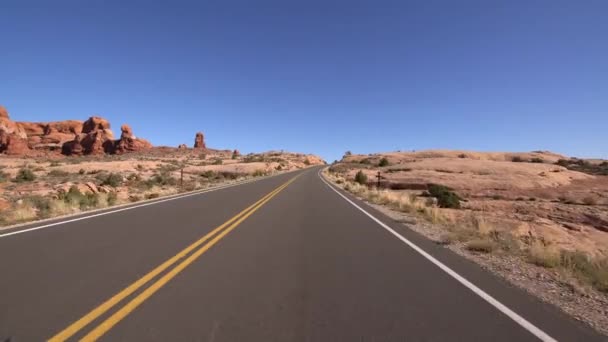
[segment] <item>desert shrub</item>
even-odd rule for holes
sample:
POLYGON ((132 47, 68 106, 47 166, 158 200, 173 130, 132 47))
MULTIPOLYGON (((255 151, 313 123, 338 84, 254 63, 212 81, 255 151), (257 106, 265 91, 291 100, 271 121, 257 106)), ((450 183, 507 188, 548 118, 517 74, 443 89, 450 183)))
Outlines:
POLYGON ((160 194, 158 193, 150 193, 145 196, 146 199, 154 199, 160 197, 160 194))
POLYGON ((304 164, 307 165, 311 165, 311 163, 309 159, 307 157, 304 161, 304 164))
POLYGON ((37 211, 37 216, 41 218, 45 218, 50 216, 51 208, 51 200, 42 196, 37 195, 33 195, 26 198, 24 200, 32 205, 37 211))
POLYGON ((535 197, 531 197, 527 200, 532 201, 536 201, 536 198, 535 197))
POLYGON ((99 204, 99 194, 89 193, 84 194, 79 191, 78 187, 72 185, 67 193, 60 195, 59 199, 67 203, 72 205, 76 205, 84 210, 97 207, 99 204))
POLYGON ((79 172, 80 175, 84 175, 86 172, 86 170, 84 169, 80 169, 79 172))
POLYGON ((518 197, 514 200, 519 201, 523 201, 526 199, 522 197, 518 197))
POLYGON ((237 151, 233 151, 231 158, 231 159, 235 160, 233 159, 237 159, 238 155, 236 152, 237 151))
POLYGON ((61 165, 63 164, 57 161, 51 161, 50 166, 52 167, 56 167, 61 165))
POLYGON ((491 253, 495 248, 496 247, 494 242, 486 239, 476 239, 471 241, 466 244, 466 249, 470 251, 485 253, 491 253))
POLYGON ((115 192, 111 192, 107 194, 107 198, 106 199, 109 206, 115 205, 118 201, 118 198, 116 193, 115 192))
POLYGON ((535 243, 528 249, 527 254, 527 261, 532 264, 543 267, 548 268, 552 268, 560 266, 560 253, 555 249, 544 246, 539 243, 535 243))
POLYGON ((265 161, 263 156, 261 155, 257 155, 249 154, 251 155, 247 155, 244 159, 243 157, 243 162, 248 163, 259 162, 263 162, 265 161))
POLYGON ((368 158, 364 158, 360 160, 359 163, 362 164, 368 165, 371 164, 371 160, 368 158))
POLYGON ((590 284, 599 290, 604 292, 608 292, 608 259, 593 260, 587 255, 579 251, 562 251, 560 255, 560 262, 561 266, 567 269, 584 282, 590 284))
POLYGON ((516 156, 512 157, 511 161, 514 162, 524 162, 523 158, 522 158, 519 156, 516 156))
POLYGON ((275 167, 275 170, 280 171, 283 169, 283 166, 279 164, 279 165, 275 167))
POLYGON ((215 172, 211 170, 209 170, 202 172, 200 175, 201 177, 210 179, 215 177, 216 175, 216 173, 215 172))
POLYGON ((0 171, 0 183, 5 182, 10 178, 9 174, 3 171, 0 171))
POLYGON ((367 184, 367 177, 365 173, 364 174, 362 170, 360 170, 356 173, 355 178, 355 182, 356 182, 363 185, 367 184))
POLYGON ((344 154, 344 156, 351 156, 352 154, 352 152, 350 151, 346 151, 344 154))
POLYGON ((538 157, 535 157, 531 159, 530 162, 533 163, 544 163, 544 160, 543 159, 538 157))
POLYGON ((462 153, 458 155, 458 158, 465 159, 463 158, 467 158, 467 155, 463 153, 462 153))
POLYGON ((27 168, 21 168, 18 172, 14 180, 14 181, 18 183, 35 181, 36 177, 36 176, 31 169, 27 168))
POLYGON ((172 175, 168 172, 161 172, 154 174, 147 182, 150 187, 154 185, 164 186, 169 185, 176 185, 178 180, 171 176, 172 175))
POLYGON ((495 200, 502 200, 503 198, 503 196, 498 194, 496 194, 492 196, 492 199, 495 200))
POLYGON ((385 171, 389 173, 404 172, 408 172, 413 170, 411 168, 407 168, 403 167, 405 168, 392 168, 385 171))
POLYGON ((69 175, 70 173, 66 171, 56 169, 52 169, 48 174, 48 176, 55 177, 64 177, 69 175))
POLYGON ((215 159, 212 164, 215 165, 221 165, 223 164, 223 160, 218 158, 219 159, 215 159))
POLYGON ((451 208, 460 209, 460 197, 448 187, 441 185, 433 184, 428 185, 428 191, 431 196, 437 198, 437 203, 439 207, 446 208, 451 208))
POLYGON ((141 164, 137 164, 135 168, 136 170, 141 172, 145 170, 145 167, 141 164))
POLYGON ((389 165, 389 162, 387 158, 384 157, 380 159, 378 166, 380 167, 384 167, 389 165))
POLYGON ((226 171, 221 171, 223 172, 219 172, 216 178, 219 179, 224 179, 235 180, 239 178, 242 174, 234 172, 226 171))
POLYGON ((257 169, 259 170, 255 170, 253 174, 253 177, 259 177, 267 175, 265 174, 267 173, 263 170, 257 169))
POLYGON ((121 185, 123 181, 123 177, 120 174, 116 173, 110 173, 102 180, 101 185, 105 185, 113 187, 117 187, 121 185))

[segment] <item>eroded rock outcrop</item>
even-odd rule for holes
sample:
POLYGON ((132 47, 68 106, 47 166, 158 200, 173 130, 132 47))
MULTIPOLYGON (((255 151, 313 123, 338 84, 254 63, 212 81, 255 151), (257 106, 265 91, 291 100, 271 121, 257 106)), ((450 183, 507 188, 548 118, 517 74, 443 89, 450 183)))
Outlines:
POLYGON ((133 152, 145 150, 151 148, 152 144, 147 140, 138 138, 134 135, 130 126, 126 124, 121 126, 121 135, 120 139, 116 141, 114 153, 121 154, 127 152, 133 152))
POLYGON ((0 153, 13 154, 13 155, 26 154, 30 151, 27 140, 27 135, 23 127, 10 119, 8 112, 3 106, 0 106, 0 153))
MULTIPOLYGON (((141 151, 151 148, 152 144, 147 140, 135 137, 129 125, 122 125, 120 139, 115 140, 109 121, 99 116, 92 116, 87 121, 71 120, 52 122, 15 122, 10 119, 8 112, 4 107, 0 106, 0 153, 16 155, 25 155, 35 153, 55 151, 68 155, 111 154, 141 151)), ((204 145, 201 133, 201 141, 204 145)))
POLYGON ((17 122, 25 130, 29 147, 36 150, 44 149, 53 150, 58 150, 62 148, 63 144, 73 139, 74 135, 75 134, 82 132, 83 122, 79 120, 65 120, 67 121, 49 122, 17 122))
POLYGON ((95 154, 114 153, 114 139, 113 132, 111 131, 109 121, 100 117, 94 116, 86 120, 83 124, 81 133, 74 136, 74 139, 63 144, 62 153, 67 155, 90 154, 95 154))
POLYGON ((204 140, 204 136, 202 132, 197 132, 195 137, 194 148, 201 149, 206 149, 205 141, 204 140))

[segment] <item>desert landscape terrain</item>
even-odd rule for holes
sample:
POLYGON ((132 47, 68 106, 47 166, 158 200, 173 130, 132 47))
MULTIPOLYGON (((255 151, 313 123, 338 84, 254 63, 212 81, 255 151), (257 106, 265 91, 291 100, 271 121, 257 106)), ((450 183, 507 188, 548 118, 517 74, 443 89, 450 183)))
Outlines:
POLYGON ((325 174, 328 179, 414 230, 497 273, 514 284, 561 308, 575 317, 605 332, 608 325, 608 205, 608 162, 604 160, 589 160, 574 158, 546 151, 538 151, 522 153, 429 150, 414 152, 392 152, 361 155, 347 152, 340 161, 334 162, 325 174))
POLYGON ((0 105, 0 226, 6 226, 122 204, 154 199, 164 196, 207 188, 223 184, 324 164, 323 160, 315 155, 277 151, 258 153, 242 154, 237 150, 223 150, 208 148, 202 132, 195 133, 193 147, 182 145, 175 147, 155 147, 147 140, 135 136, 130 126, 123 123, 120 137, 115 139, 109 122, 101 117, 93 116, 84 121, 74 120, 40 123, 12 121, 6 109, 0 105))

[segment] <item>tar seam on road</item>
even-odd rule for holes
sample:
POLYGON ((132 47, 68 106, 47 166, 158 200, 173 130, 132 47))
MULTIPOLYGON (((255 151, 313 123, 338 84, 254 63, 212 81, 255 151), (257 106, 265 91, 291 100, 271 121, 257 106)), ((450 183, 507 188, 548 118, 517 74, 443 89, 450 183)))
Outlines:
POLYGON ((320 170, 318 175, 325 184, 332 190, 356 208, 400 240, 413 249, 429 261, 442 270, 477 295, 493 306, 539 339, 545 342, 558 342, 553 338, 543 331, 509 308, 478 287, 456 272, 435 258, 418 246, 394 230, 377 218, 359 206, 337 190, 324 179, 320 170))
POLYGON ((88 341, 94 341, 100 337, 173 278, 236 227, 299 177, 299 174, 275 189, 233 217, 204 236, 121 291, 51 338, 50 342, 64 341, 71 337, 100 316, 115 306, 121 301, 142 287, 161 273, 175 264, 183 258, 188 257, 172 269, 162 277, 147 288, 141 293, 94 329, 81 340, 88 341), (199 247, 199 249, 187 257, 189 253, 199 247), (217 235, 212 240, 205 244, 213 235, 217 235))
MULTIPOLYGON (((105 211, 97 214, 86 215, 86 213, 82 213, 87 216, 85 216, 52 223, 30 228, 15 231, 10 233, 0 234, 0 238, 11 236, 37 230, 48 228, 55 226, 64 224, 88 219, 134 209, 157 204, 193 196, 237 186, 250 183, 277 176, 297 171, 299 170, 288 171, 288 172, 259 179, 253 179, 231 184, 218 186, 213 188, 198 191, 191 193, 180 195, 176 195, 163 199, 156 200, 151 202, 139 204, 117 209, 105 211)), ((14 229, 12 228, 0 228, 0 230, 5 229, 14 229)), ((13 228, 18 230, 18 227, 13 228)))

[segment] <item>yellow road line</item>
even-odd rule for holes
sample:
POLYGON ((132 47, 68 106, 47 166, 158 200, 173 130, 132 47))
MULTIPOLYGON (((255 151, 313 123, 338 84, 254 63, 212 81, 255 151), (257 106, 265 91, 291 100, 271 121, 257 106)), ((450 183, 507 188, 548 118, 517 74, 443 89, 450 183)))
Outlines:
POLYGON ((261 203, 275 194, 282 190, 298 177, 297 176, 280 186, 224 223, 160 265, 97 307, 75 322, 48 340, 51 342, 56 342, 65 341, 87 325, 110 309, 122 300, 130 295, 161 273, 184 257, 209 239, 217 233, 234 222, 261 203))
POLYGON ((282 187, 265 199, 253 209, 241 217, 235 222, 198 250, 150 286, 94 329, 88 334, 80 340, 84 342, 95 341, 102 336, 114 326, 166 284, 213 246, 251 215, 269 201, 294 180, 295 178, 288 182, 282 187))

